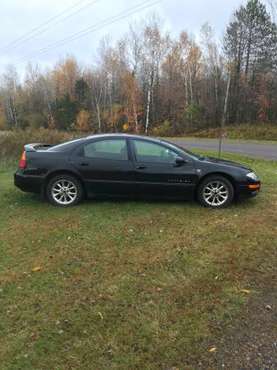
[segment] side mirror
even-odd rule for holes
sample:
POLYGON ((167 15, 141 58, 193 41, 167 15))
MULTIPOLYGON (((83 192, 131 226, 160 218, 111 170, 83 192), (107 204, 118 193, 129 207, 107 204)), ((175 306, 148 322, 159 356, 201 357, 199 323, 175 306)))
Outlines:
POLYGON ((188 162, 183 158, 181 157, 177 157, 175 161, 176 166, 182 166, 188 162))

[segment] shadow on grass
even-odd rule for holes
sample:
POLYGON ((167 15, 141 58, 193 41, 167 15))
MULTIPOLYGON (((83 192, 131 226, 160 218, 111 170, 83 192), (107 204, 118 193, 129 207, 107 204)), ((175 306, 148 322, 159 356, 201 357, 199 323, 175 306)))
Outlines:
MULTIPOLYGON (((159 205, 163 207, 166 206, 179 206, 188 207, 191 209, 206 210, 210 211, 223 212, 228 209, 230 210, 251 209, 257 206, 257 198, 244 199, 235 200, 228 208, 214 209, 206 208, 202 206, 195 200, 190 200, 156 197, 144 197, 142 196, 138 197, 102 196, 98 196, 94 198, 85 199, 78 205, 70 208, 77 208, 82 209, 83 207, 110 203, 112 205, 124 205, 129 204, 141 206, 153 205, 155 206, 159 205)), ((38 194, 19 192, 17 191, 4 194, 6 201, 10 200, 12 204, 15 204, 30 207, 37 206, 54 208, 63 208, 58 206, 54 206, 49 203, 47 199, 38 194)))

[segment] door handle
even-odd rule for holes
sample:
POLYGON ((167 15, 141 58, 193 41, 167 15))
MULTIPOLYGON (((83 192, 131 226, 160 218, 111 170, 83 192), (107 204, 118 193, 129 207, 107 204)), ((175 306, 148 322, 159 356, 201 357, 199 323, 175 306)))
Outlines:
POLYGON ((85 166, 89 166, 89 164, 85 162, 83 162, 79 164, 84 167, 85 166))
POLYGON ((146 166, 142 165, 138 166, 135 168, 138 170, 142 170, 148 168, 146 166))

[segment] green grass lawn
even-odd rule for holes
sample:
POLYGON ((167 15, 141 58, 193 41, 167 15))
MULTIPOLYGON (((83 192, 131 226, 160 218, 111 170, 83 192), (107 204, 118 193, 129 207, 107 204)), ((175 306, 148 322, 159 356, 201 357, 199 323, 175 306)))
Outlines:
POLYGON ((216 355, 208 350, 217 343, 230 321, 238 317, 250 296, 259 295, 276 272, 277 222, 277 162, 252 160, 232 155, 226 157, 250 164, 263 178, 263 190, 259 197, 233 206, 225 210, 210 210, 193 203, 174 202, 90 201, 66 210, 52 207, 37 196, 23 193, 13 187, 13 169, 2 167, 0 176, 0 369, 7 369, 173 369, 196 369, 199 359, 209 361, 216 355))

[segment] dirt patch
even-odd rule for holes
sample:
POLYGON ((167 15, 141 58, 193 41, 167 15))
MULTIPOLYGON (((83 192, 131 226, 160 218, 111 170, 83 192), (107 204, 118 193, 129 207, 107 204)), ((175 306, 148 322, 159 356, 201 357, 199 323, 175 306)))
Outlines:
POLYGON ((277 369, 277 297, 276 286, 271 286, 272 289, 266 288, 261 295, 251 297, 240 317, 218 336, 222 338, 215 343, 210 343, 207 350, 212 349, 210 359, 206 359, 198 363, 198 368, 205 369, 256 369, 262 370, 277 369))

